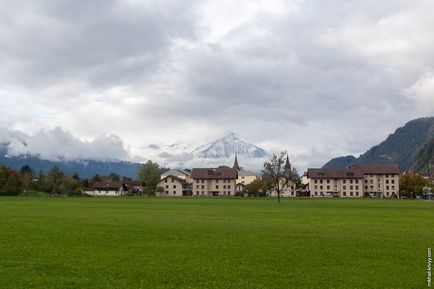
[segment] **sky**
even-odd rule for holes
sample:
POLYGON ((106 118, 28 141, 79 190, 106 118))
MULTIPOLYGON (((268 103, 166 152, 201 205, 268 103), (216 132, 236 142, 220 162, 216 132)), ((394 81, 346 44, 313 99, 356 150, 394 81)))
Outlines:
MULTIPOLYGON (((319 166, 336 156, 362 153, 383 140, 397 128, 412 119, 434 114, 434 0, 329 0, 266 0, 213 1, 177 0, 116 0, 58 1, 54 0, 12 1, 0 0, 0 140, 4 141, 12 135, 29 143, 25 150, 49 157, 60 156, 68 159, 87 158, 115 158, 138 161, 153 158, 152 148, 175 143, 191 148, 213 140, 230 131, 271 152, 286 150, 297 167, 319 166)), ((22 147, 10 145, 10 154, 22 153, 22 147)))

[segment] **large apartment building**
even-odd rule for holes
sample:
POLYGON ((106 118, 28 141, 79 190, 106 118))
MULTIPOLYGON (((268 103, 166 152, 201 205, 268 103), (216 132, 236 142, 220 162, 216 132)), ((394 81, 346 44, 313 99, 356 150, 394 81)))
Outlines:
POLYGON ((238 175, 236 169, 232 168, 220 167, 222 168, 194 168, 191 175, 193 182, 193 196, 234 196, 236 191, 236 182, 238 175))
POLYGON ((307 176, 309 179, 309 189, 311 197, 323 197, 327 196, 334 197, 361 197, 365 196, 378 197, 399 197, 399 177, 400 171, 397 165, 391 164, 362 164, 360 165, 353 165, 343 169, 308 169, 307 176))

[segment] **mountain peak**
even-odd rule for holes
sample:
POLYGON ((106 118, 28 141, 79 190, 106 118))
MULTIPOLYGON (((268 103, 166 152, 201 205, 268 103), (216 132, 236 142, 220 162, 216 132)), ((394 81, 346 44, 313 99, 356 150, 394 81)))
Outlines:
POLYGON ((194 155, 200 158, 227 158, 237 154, 255 158, 259 158, 267 156, 267 153, 261 148, 244 140, 237 134, 233 132, 226 132, 222 137, 203 146, 199 147, 193 151, 194 155))

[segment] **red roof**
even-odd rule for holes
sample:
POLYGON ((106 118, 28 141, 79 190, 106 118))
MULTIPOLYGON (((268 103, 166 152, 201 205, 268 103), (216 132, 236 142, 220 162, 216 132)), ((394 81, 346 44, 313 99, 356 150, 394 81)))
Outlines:
POLYGON ((363 178, 363 174, 361 170, 359 169, 352 168, 338 169, 328 168, 326 169, 308 169, 307 174, 308 178, 315 179, 344 179, 359 178, 363 178))
POLYGON ((238 175, 236 169, 232 168, 193 168, 192 173, 191 175, 193 179, 236 179, 238 175))
POLYGON ((394 164, 354 164, 356 165, 351 165, 350 168, 354 168, 359 169, 364 173, 362 174, 399 174, 401 173, 399 168, 398 165, 394 164))

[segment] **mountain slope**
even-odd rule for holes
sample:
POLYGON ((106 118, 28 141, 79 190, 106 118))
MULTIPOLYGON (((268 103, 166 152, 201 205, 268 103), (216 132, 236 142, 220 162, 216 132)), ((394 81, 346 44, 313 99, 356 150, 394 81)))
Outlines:
POLYGON ((410 121, 402 127, 398 128, 395 132, 387 137, 387 139, 380 144, 375 146, 357 158, 353 157, 336 158, 331 160, 323 166, 324 168, 339 167, 345 167, 354 163, 397 163, 402 170, 408 170, 412 165, 417 151, 427 143, 430 138, 434 136, 434 117, 430 117, 426 118, 421 118, 410 121))
POLYGON ((203 158, 227 158, 237 154, 243 155, 254 158, 261 158, 267 156, 267 153, 261 148, 242 140, 239 136, 234 133, 229 133, 225 135, 225 136, 205 145, 199 147, 192 152, 196 157, 203 158))
POLYGON ((434 166, 434 137, 432 137, 423 147, 416 152, 412 166, 412 170, 413 170, 426 173, 429 172, 430 166, 434 166))

